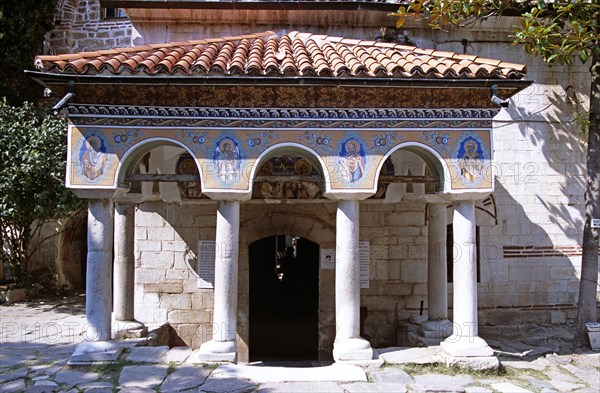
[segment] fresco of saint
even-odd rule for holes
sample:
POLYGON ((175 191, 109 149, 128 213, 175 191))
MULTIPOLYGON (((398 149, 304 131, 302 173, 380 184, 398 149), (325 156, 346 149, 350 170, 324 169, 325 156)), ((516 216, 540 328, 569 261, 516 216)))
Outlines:
POLYGON ((461 176, 469 182, 473 183, 483 176, 483 160, 479 152, 479 147, 476 141, 472 139, 467 139, 464 143, 464 153, 461 158, 460 156, 458 162, 461 176))
POLYGON ((238 170, 240 155, 239 149, 233 140, 225 137, 217 146, 214 153, 214 159, 216 166, 216 174, 223 183, 230 183, 235 182, 238 177, 238 170))
POLYGON ((343 150, 339 161, 340 169, 343 178, 348 182, 354 183, 361 179, 365 172, 365 168, 363 155, 361 153, 361 144, 357 141, 352 139, 346 142, 344 152, 343 150))
POLYGON ((107 159, 101 139, 97 135, 92 135, 85 139, 80 155, 81 159, 82 174, 89 180, 95 180, 101 177, 104 173, 104 167, 107 159))

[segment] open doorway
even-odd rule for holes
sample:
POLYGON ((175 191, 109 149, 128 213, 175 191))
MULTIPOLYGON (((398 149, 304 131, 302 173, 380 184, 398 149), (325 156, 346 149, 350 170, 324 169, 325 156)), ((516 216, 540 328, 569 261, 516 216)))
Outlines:
POLYGON ((318 244, 297 236, 287 235, 279 235, 261 239, 251 244, 249 248, 250 269, 249 274, 249 349, 250 361, 318 360, 318 298, 319 250, 318 244))

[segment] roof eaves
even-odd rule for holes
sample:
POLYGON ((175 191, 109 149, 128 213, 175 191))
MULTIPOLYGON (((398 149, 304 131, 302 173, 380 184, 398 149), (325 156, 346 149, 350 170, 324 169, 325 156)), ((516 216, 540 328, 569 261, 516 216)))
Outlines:
POLYGON ((223 86, 242 85, 267 85, 276 86, 287 85, 310 86, 324 86, 328 85, 354 87, 362 86, 385 87, 410 87, 433 88, 447 87, 464 88, 488 88, 495 84, 500 88, 512 88, 522 90, 534 82, 530 80, 494 78, 451 79, 429 78, 358 77, 351 76, 345 77, 313 76, 264 76, 200 75, 196 74, 183 76, 179 75, 90 75, 62 74, 26 70, 28 75, 39 82, 61 84, 71 81, 88 84, 113 84, 117 85, 134 84, 171 85, 219 85, 223 86))

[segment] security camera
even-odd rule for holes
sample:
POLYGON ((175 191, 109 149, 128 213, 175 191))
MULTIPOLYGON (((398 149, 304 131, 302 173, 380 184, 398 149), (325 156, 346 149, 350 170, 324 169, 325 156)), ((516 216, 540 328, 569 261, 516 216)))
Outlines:
POLYGON ((497 94, 498 86, 496 85, 492 85, 490 89, 491 91, 491 102, 501 107, 506 108, 509 106, 509 102, 498 97, 497 94))
POLYGON ((491 100, 491 102, 501 107, 506 108, 509 106, 509 102, 506 100, 504 100, 495 95, 492 95, 491 100))

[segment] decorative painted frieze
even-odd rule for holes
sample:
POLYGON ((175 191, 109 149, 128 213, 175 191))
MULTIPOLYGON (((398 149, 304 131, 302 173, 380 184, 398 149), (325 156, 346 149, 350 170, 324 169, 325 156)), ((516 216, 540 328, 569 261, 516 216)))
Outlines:
POLYGON ((204 108, 182 108, 85 105, 69 106, 69 115, 76 124, 95 125, 198 127, 219 128, 246 127, 269 128, 299 128, 310 129, 359 127, 366 128, 491 128, 492 119, 497 113, 498 109, 318 109, 288 109, 282 108, 260 109, 204 108))
MULTIPOLYGON (((69 129, 69 164, 67 170, 68 186, 74 188, 117 188, 131 171, 134 159, 161 145, 176 145, 187 151, 197 166, 203 193, 225 191, 251 194, 255 177, 269 157, 285 154, 290 151, 309 160, 323 179, 324 187, 323 193, 347 192, 375 193, 378 188, 378 181, 383 163, 396 150, 406 148, 426 159, 435 176, 439 176, 442 182, 437 188, 446 192, 470 190, 480 192, 491 191, 493 187, 490 129, 398 129, 386 131, 360 128, 323 130, 232 128, 228 129, 186 129, 166 127, 128 127, 71 125, 69 129)), ((171 173, 176 174, 177 167, 171 173)))

